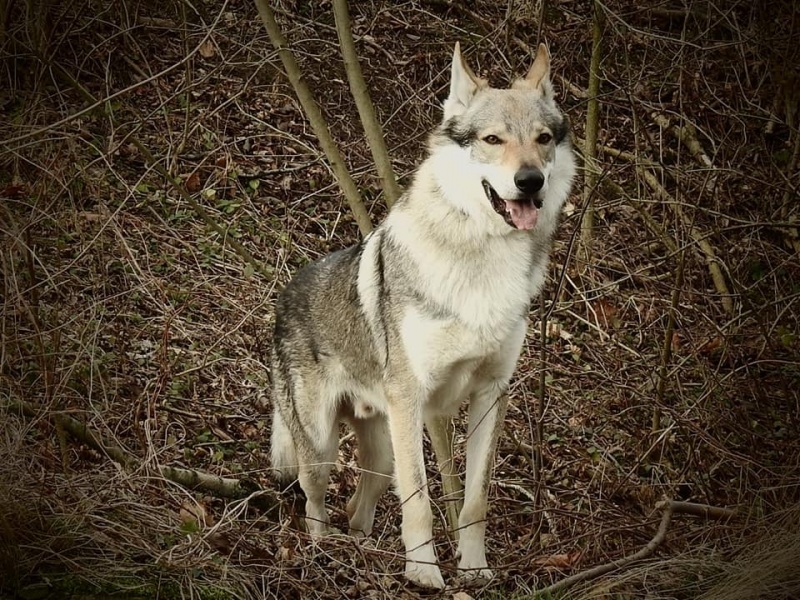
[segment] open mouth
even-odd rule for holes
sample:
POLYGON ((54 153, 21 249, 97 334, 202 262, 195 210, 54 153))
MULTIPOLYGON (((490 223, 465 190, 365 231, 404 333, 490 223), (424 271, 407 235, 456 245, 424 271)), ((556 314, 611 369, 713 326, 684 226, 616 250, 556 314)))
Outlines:
POLYGON ((496 213, 502 216, 507 224, 517 229, 524 230, 529 230, 534 228, 538 219, 538 214, 542 204, 542 200, 537 196, 523 197, 510 200, 504 199, 499 196, 496 191, 486 179, 482 179, 482 183, 485 193, 496 213))

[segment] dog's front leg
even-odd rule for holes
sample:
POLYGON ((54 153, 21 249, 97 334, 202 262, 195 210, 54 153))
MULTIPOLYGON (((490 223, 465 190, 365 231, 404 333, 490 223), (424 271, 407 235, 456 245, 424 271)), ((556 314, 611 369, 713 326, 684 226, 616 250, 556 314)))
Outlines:
POLYGON ((386 390, 391 438, 394 451, 397 490, 402 507, 402 535, 406 553, 406 577, 420 586, 443 589, 444 583, 437 561, 432 538, 432 512, 428 495, 423 452, 423 419, 422 408, 425 400, 422 391, 411 386, 388 384, 386 390))
POLYGON ((460 557, 458 568, 465 579, 489 579, 493 577, 493 573, 488 567, 485 550, 485 537, 488 491, 495 454, 496 445, 506 410, 508 399, 499 384, 488 384, 485 389, 476 391, 470 402, 467 444, 465 497, 463 508, 459 517, 459 533, 458 553, 460 557))

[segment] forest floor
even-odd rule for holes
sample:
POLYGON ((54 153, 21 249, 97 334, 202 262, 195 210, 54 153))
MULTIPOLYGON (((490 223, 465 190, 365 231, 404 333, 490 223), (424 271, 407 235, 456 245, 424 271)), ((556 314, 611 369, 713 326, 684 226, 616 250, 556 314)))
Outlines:
MULTIPOLYGON (((296 503, 274 491, 269 466, 269 352, 275 296, 299 267, 360 237, 251 2, 166 3, 81 0, 73 3, 10 3, 0 32, 0 226, 2 282, 0 372, 0 597, 331 598, 432 597, 404 582, 399 501, 385 494, 371 539, 337 536, 315 542, 298 529, 296 503), (190 490, 165 477, 168 466, 252 482, 265 489, 261 505, 190 490), (109 458, 70 426, 77 421, 122 453, 109 458), (218 227, 201 218, 174 180, 205 210, 218 227), (233 248, 238 243, 257 259, 256 267, 233 248)), ((543 362, 538 305, 510 392, 512 403, 498 450, 487 531, 489 561, 498 576, 472 597, 517 599, 582 570, 632 555, 651 541, 661 520, 658 500, 681 500, 737 510, 727 522, 678 514, 653 555, 615 574, 584 584, 570 598, 797 598, 800 592, 800 403, 800 204, 798 198, 800 25, 790 3, 762 11, 743 1, 664 2, 650 8, 614 0, 603 5, 598 160, 600 183, 592 192, 595 218, 590 260, 576 242, 584 206, 582 177, 577 181, 556 242, 546 300, 551 308, 543 362), (536 439, 540 373, 546 381, 541 440, 536 439), (535 453, 543 455, 542 477, 534 478, 535 453)), ((405 185, 424 154, 427 135, 439 123, 454 42, 458 41, 474 69, 498 88, 526 71, 541 28, 533 3, 431 1, 350 3, 356 45, 396 172, 405 185)), ((276 2, 278 17, 376 223, 386 214, 383 197, 345 76, 329 4, 276 2)), ((540 33, 551 49, 558 101, 571 120, 578 147, 584 135, 592 35, 591 3, 557 0, 547 3, 540 33)), ((345 505, 358 476, 352 438, 345 437, 328 492, 333 525, 346 529, 345 505)), ((440 519, 435 543, 448 583, 454 580, 455 551, 440 519)), ((426 445, 435 512, 443 516, 439 480, 426 445)))

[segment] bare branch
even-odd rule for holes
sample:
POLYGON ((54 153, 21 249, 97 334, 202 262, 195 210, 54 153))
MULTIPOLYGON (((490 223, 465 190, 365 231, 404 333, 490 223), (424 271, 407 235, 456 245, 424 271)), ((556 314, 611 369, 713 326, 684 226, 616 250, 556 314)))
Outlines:
POLYGON ((583 252, 584 265, 589 265, 591 257, 591 247, 594 224, 594 211, 591 204, 598 178, 598 171, 595 163, 599 115, 599 104, 598 97, 600 89, 600 83, 599 70, 601 58, 602 26, 602 9, 599 3, 595 1, 592 28, 592 51, 590 64, 588 88, 588 97, 585 132, 586 137, 583 148, 584 164, 584 178, 583 203, 588 206, 581 224, 581 245, 583 252))
POLYGON ((339 150, 331 135, 329 128, 313 95, 303 78, 298 64, 288 46, 288 42, 282 33, 266 0, 256 0, 257 8, 268 34, 282 61, 288 77, 325 154, 362 234, 365 235, 372 230, 371 220, 355 183, 349 173, 339 150))
POLYGON ((657 531, 653 538, 642 548, 634 554, 619 560, 610 562, 573 575, 538 591, 535 597, 540 598, 549 596, 581 582, 587 581, 626 567, 635 562, 648 557, 664 542, 674 514, 687 514, 719 520, 726 520, 732 518, 737 514, 734 510, 718 507, 678 501, 667 500, 656 503, 656 509, 663 511, 661 520, 657 531))
POLYGON ((341 51, 352 94, 355 101, 372 155, 382 184, 387 206, 391 207, 400 196, 401 192, 396 180, 384 139, 383 131, 375 113, 373 104, 361 69, 351 31, 347 0, 334 0, 333 5, 335 17, 337 34, 340 42, 341 51))

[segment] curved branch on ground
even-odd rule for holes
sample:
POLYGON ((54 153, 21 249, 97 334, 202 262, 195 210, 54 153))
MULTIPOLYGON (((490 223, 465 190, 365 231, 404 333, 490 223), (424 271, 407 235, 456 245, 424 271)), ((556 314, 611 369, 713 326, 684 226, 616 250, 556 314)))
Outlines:
POLYGON ((632 555, 577 573, 540 590, 536 593, 535 598, 547 597, 581 582, 587 581, 626 567, 635 562, 651 556, 665 540, 672 518, 674 514, 687 514, 717 520, 728 520, 736 516, 736 510, 694 503, 670 500, 656 503, 656 509, 663 511, 661 520, 657 531, 653 538, 642 548, 632 555))

